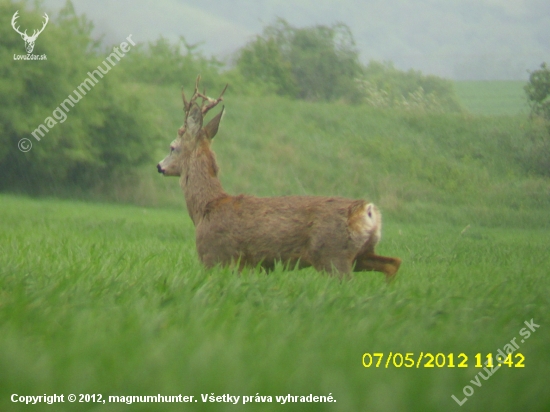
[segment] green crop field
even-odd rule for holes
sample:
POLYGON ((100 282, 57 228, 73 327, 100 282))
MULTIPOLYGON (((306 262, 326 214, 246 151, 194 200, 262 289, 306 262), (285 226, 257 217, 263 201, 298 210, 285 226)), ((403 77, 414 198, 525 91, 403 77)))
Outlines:
POLYGON ((512 115, 520 113, 528 113, 529 109, 526 96, 523 88, 527 82, 519 81, 459 81, 455 83, 455 89, 462 105, 468 110, 473 113, 485 115, 512 115))
MULTIPOLYGON (((525 115, 488 117, 469 114, 418 114, 333 104, 293 102, 279 98, 232 98, 229 93, 225 102, 228 113, 214 142, 225 190, 261 195, 314 194, 369 198, 380 206, 385 220, 379 253, 404 259, 396 280, 388 286, 380 273, 357 274, 347 282, 307 269, 299 271, 278 269, 269 274, 252 269, 239 274, 225 268, 207 270, 199 264, 194 245, 194 229, 186 211, 177 180, 158 176, 153 162, 143 169, 132 190, 122 184, 116 196, 123 204, 0 195, 0 411, 235 411, 239 410, 348 411, 489 411, 546 410, 550 404, 547 382, 550 365, 550 253, 550 180, 532 169, 531 125, 525 115), (109 396, 193 395, 193 403, 109 403, 109 396), (12 396, 64 394, 65 403, 28 405, 11 401, 12 396), (494 361, 499 352, 513 352, 509 360, 493 373, 478 366, 491 354, 494 361), (238 405, 202 401, 204 396, 240 396, 238 405), (334 402, 300 403, 300 396, 324 396, 334 402), (284 406, 280 397, 298 396, 284 406), (66 401, 69 394, 78 395, 75 404, 66 401), (378 353, 384 356, 377 368, 378 353)), ((167 133, 165 141, 159 141, 158 158, 164 155, 181 122, 181 101, 176 90, 156 90, 158 116, 167 133)))
MULTIPOLYGON (((550 234, 547 229, 465 228, 439 222, 427 226, 387 221, 381 252, 401 256, 405 262, 396 281, 387 287, 381 274, 365 273, 343 282, 311 270, 233 273, 226 269, 204 270, 195 257, 192 225, 182 211, 150 209, 2 196, 0 343, 0 407, 2 411, 31 410, 30 406, 10 403, 11 394, 102 394, 105 399, 113 395, 192 395, 199 401, 184 410, 240 410, 242 405, 202 403, 201 394, 273 396, 273 403, 255 404, 250 410, 279 410, 275 395, 332 395, 337 402, 322 404, 291 404, 290 410, 418 410, 431 411, 459 409, 451 394, 464 401, 463 388, 468 385, 476 391, 463 406, 463 410, 541 410, 550 401, 546 386, 548 374, 550 329, 548 321, 550 285, 548 279, 550 234), (524 368, 504 367, 478 388, 471 383, 482 369, 475 367, 477 353, 494 355, 514 338, 519 346, 514 364, 525 358, 524 368), (442 367, 427 368, 429 357, 418 369, 392 366, 401 364, 399 357, 387 368, 361 365, 365 353, 411 353, 416 363, 420 353, 442 354, 437 360, 442 367), (531 318, 539 326, 524 343, 520 331, 531 318), (462 352, 467 356, 466 368, 458 368, 462 352)), ((182 410, 182 405, 112 404, 101 406, 56 404, 54 410, 182 410)), ((36 405, 32 410, 53 410, 49 405, 36 405)))

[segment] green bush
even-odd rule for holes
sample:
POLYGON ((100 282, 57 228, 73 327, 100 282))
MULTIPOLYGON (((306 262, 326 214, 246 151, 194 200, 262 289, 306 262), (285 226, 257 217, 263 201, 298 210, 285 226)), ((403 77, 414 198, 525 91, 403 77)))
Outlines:
MULTIPOLYGON (((77 16, 69 2, 56 19, 50 15, 50 21, 36 43, 34 53, 47 55, 47 60, 34 61, 14 60, 13 54, 24 54, 23 42, 8 24, 0 25, 0 148, 0 189, 45 192, 71 187, 86 189, 130 173, 138 166, 149 159, 156 132, 148 104, 124 79, 122 68, 115 66, 72 107, 65 105, 67 111, 59 109, 60 105, 88 77, 87 73, 96 69, 113 50, 102 51, 91 37, 92 24, 85 18, 77 16), (32 134, 48 117, 58 119, 38 141, 32 134), (21 139, 29 139, 33 146, 29 152, 23 153, 17 148, 21 139)), ((1 15, 10 16, 19 10, 21 27, 40 27, 43 11, 31 9, 26 3, 0 0, 1 15)))
POLYGON ((550 70, 545 63, 541 63, 541 68, 530 73, 529 80, 524 89, 526 93, 533 115, 538 115, 543 117, 546 121, 550 122, 550 70))
POLYGON ((411 70, 407 72, 396 70, 391 63, 372 62, 366 67, 361 64, 353 36, 348 26, 342 23, 326 26, 321 25, 303 28, 295 28, 281 18, 274 24, 265 27, 263 33, 243 47, 237 54, 236 67, 243 77, 262 87, 279 95, 308 100, 342 100, 354 103, 362 102, 377 107, 390 107, 416 111, 445 112, 461 110, 452 82, 435 76, 426 76, 419 72, 411 70))
POLYGON ((144 44, 138 44, 121 64, 130 80, 156 85, 173 85, 177 87, 186 86, 193 84, 198 74, 201 74, 203 80, 200 84, 205 87, 217 89, 223 86, 223 79, 219 79, 220 70, 223 64, 214 58, 207 58, 200 53, 197 45, 191 45, 181 36, 176 43, 172 43, 165 38, 161 37, 155 41, 144 44))
POLYGON ((245 78, 264 85, 278 94, 309 100, 329 100, 343 99, 357 102, 359 95, 355 79, 361 76, 362 70, 354 40, 349 27, 340 22, 331 26, 318 25, 306 28, 295 28, 282 19, 278 19, 275 24, 267 26, 262 34, 258 36, 239 51, 235 65, 245 78))
POLYGON ((365 101, 370 105, 376 107, 390 107, 417 111, 440 112, 457 112, 462 110, 453 85, 452 81, 429 75, 424 75, 418 71, 411 70, 404 72, 397 69, 390 63, 382 63, 371 61, 364 71, 364 78, 359 82, 365 94, 365 101))
POLYGON ((527 131, 527 135, 529 144, 525 146, 523 153, 523 158, 525 166, 530 172, 545 176, 550 176, 550 70, 544 62, 541 68, 530 73, 529 81, 524 87, 531 110, 532 128, 527 131))

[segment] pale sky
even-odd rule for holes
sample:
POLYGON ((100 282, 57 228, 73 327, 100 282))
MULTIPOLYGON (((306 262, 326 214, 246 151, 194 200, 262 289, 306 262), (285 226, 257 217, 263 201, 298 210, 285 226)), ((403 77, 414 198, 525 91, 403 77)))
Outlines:
MULTIPOLYGON (((119 43, 130 34, 138 42, 154 41, 161 36, 174 40, 183 35, 189 43, 201 43, 200 50, 207 55, 214 55, 220 59, 229 59, 232 53, 261 32, 263 27, 280 16, 296 27, 304 27, 320 24, 330 25, 340 21, 351 28, 364 64, 370 60, 391 61, 400 69, 412 69, 453 79, 527 79, 527 70, 535 70, 544 61, 550 62, 550 1, 544 0, 288 0, 161 0, 153 1, 72 0, 78 14, 85 13, 94 23, 96 36, 103 34, 108 43, 119 43)), ((65 4, 65 0, 44 0, 45 11, 55 11, 65 4)))

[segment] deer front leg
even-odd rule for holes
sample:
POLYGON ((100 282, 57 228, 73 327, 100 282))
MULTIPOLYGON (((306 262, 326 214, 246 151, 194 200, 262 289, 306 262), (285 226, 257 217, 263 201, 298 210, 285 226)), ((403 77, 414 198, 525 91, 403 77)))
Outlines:
POLYGON ((401 264, 401 259, 392 257, 380 256, 371 251, 358 255, 355 261, 354 271, 378 271, 385 274, 387 283, 390 283, 394 278, 401 264))

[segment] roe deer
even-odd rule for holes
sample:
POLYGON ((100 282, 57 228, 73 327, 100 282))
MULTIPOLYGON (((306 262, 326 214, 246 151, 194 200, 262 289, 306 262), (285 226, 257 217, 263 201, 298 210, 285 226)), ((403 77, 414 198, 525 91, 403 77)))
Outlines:
POLYGON ((258 266, 270 271, 278 260, 291 268, 312 266, 317 270, 341 276, 347 275, 352 271, 379 271, 384 273, 388 282, 393 279, 401 263, 399 258, 379 256, 375 254, 374 249, 381 236, 381 214, 375 205, 364 200, 355 200, 336 197, 304 196, 292 196, 261 198, 245 195, 232 196, 225 192, 218 178, 218 168, 214 154, 211 149, 211 143, 218 130, 224 108, 203 128, 203 119, 206 113, 220 102, 227 85, 217 99, 213 99, 198 91, 199 77, 196 82, 194 94, 188 102, 182 89, 185 120, 170 148, 170 154, 157 165, 158 172, 168 176, 179 176, 189 214, 196 228, 196 246, 200 260, 208 268, 219 265, 258 266), (200 97, 202 105, 196 103, 200 97))

